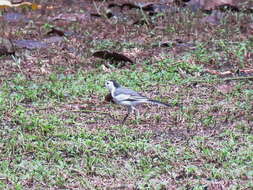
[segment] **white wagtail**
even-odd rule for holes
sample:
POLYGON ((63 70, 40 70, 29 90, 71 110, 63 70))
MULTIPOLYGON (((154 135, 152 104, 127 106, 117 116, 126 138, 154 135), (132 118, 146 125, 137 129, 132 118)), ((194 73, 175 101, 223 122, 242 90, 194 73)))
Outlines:
POLYGON ((161 105, 169 107, 171 107, 171 105, 169 104, 163 103, 159 101, 150 99, 146 97, 141 95, 137 92, 127 88, 123 87, 118 83, 114 80, 109 80, 105 82, 105 86, 109 89, 114 102, 118 104, 124 105, 128 107, 128 112, 126 116, 124 118, 122 122, 123 124, 127 118, 132 111, 136 110, 135 106, 142 103, 149 103, 161 105))

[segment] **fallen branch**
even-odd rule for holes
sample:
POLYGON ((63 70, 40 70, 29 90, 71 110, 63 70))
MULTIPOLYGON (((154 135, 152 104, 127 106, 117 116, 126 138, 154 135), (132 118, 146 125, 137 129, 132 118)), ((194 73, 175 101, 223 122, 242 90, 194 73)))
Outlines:
MULTIPOLYGON (((253 79, 253 76, 248 76, 244 77, 234 77, 219 79, 212 79, 212 81, 225 81, 236 80, 240 80, 253 79)), ((207 80, 192 80, 194 81, 189 81, 192 82, 207 82, 207 80)))

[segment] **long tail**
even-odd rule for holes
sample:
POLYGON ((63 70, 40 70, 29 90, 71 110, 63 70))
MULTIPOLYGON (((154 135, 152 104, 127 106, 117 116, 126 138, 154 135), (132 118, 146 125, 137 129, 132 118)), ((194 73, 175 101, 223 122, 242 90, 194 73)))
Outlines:
POLYGON ((148 102, 151 103, 165 106, 169 107, 173 106, 171 104, 167 104, 156 100, 153 100, 149 99, 148 102))

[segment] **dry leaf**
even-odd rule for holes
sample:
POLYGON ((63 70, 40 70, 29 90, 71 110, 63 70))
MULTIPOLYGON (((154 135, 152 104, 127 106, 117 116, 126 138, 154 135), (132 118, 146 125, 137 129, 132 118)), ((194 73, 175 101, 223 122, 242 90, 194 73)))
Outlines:
POLYGON ((15 7, 28 6, 32 8, 34 10, 38 9, 39 6, 35 3, 28 2, 24 2, 13 4, 11 1, 7 0, 0 0, 0 9, 2 8, 15 7))
POLYGON ((133 63, 133 61, 127 57, 125 55, 114 52, 104 51, 98 51, 94 53, 93 52, 93 56, 98 57, 104 59, 106 59, 117 62, 121 62, 120 61, 133 63))

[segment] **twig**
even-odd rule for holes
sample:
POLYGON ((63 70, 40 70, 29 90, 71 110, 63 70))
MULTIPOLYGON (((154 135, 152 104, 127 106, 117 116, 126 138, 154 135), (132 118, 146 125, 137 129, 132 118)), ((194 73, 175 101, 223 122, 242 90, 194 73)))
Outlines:
POLYGON ((149 22, 147 17, 142 8, 141 6, 140 9, 142 15, 144 19, 148 26, 149 24, 150 26, 150 22, 149 22))
POLYGON ((110 115, 108 116, 114 120, 116 120, 110 113, 106 112, 97 111, 91 110, 72 110, 72 112, 80 112, 93 113, 98 113, 108 115, 110 115))
MULTIPOLYGON (((242 80, 249 79, 253 79, 253 76, 248 76, 246 77, 233 77, 221 79, 212 79, 212 81, 222 81, 237 80, 242 80)), ((207 82, 207 80, 192 80, 194 81, 189 81, 192 82, 207 82)))
POLYGON ((104 112, 92 110, 70 110, 73 112, 82 112, 91 113, 95 113, 108 114, 108 112, 104 112))

